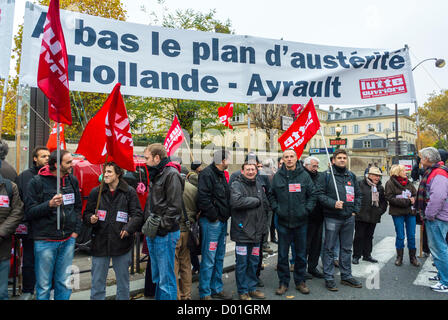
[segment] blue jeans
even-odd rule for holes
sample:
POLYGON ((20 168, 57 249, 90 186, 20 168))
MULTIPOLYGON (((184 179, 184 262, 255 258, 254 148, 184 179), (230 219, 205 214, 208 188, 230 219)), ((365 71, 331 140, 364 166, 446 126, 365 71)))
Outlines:
POLYGON ((256 274, 259 261, 260 257, 260 243, 238 243, 237 241, 235 249, 236 262, 235 269, 235 273, 237 288, 239 294, 246 294, 255 291, 258 280, 256 274))
POLYGON ((446 241, 446 237, 448 233, 448 222, 435 219, 434 221, 425 220, 425 226, 427 230, 428 242, 429 247, 432 254, 434 258, 434 262, 438 271, 438 274, 441 280, 440 281, 443 285, 448 286, 448 245, 446 241))
POLYGON ((8 282, 10 265, 10 261, 11 260, 8 259, 0 261, 0 300, 8 300, 8 282))
POLYGON ((120 256, 108 256, 100 257, 92 256, 92 269, 91 271, 92 275, 91 300, 105 300, 106 296, 106 282, 109 269, 110 260, 112 259, 114 274, 115 272, 116 281, 117 285, 116 300, 129 300, 130 296, 129 287, 129 267, 131 263, 131 250, 127 253, 120 256))
POLYGON ((155 300, 177 300, 177 287, 176 276, 174 271, 175 253, 176 244, 180 237, 180 229, 174 232, 170 232, 164 237, 157 236, 153 239, 147 238, 148 247, 151 260, 152 280, 156 285, 155 300))
POLYGON ((406 231, 407 243, 408 249, 416 249, 415 240, 416 217, 411 215, 405 215, 403 216, 392 216, 395 227, 396 235, 396 240, 395 245, 397 249, 404 249, 405 245, 404 241, 405 239, 405 229, 406 231))
POLYGON ((69 300, 72 290, 70 286, 69 280, 74 253, 75 239, 71 237, 71 238, 65 241, 50 241, 36 240, 34 244, 35 267, 36 277, 36 300, 49 300, 52 283, 53 278, 54 280, 54 300, 69 300))
POLYGON ((201 217, 199 221, 202 232, 202 243, 201 252, 202 256, 199 275, 199 292, 200 298, 222 292, 223 288, 222 276, 225 251, 227 227, 227 222, 222 222, 218 220, 214 222, 209 222, 207 218, 201 217))
POLYGON ((289 286, 290 278, 290 274, 288 262, 288 256, 290 244, 294 242, 295 257, 293 277, 295 285, 299 285, 300 283, 305 281, 305 275, 307 262, 306 257, 306 245, 307 225, 306 223, 301 226, 296 228, 288 228, 278 224, 278 257, 277 272, 280 285, 289 286))

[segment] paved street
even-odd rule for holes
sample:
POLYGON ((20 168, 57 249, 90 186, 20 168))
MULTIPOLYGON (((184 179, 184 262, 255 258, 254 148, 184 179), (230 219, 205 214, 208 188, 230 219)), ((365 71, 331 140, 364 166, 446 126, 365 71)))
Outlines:
MULTIPOLYGON (((267 299, 274 300, 387 300, 448 300, 448 294, 434 292, 428 287, 434 283, 427 278, 435 275, 435 269, 432 265, 431 257, 419 259, 423 266, 419 268, 410 265, 406 250, 403 266, 399 267, 394 265, 395 257, 395 234, 393 222, 390 215, 384 214, 381 223, 377 225, 372 256, 379 260, 378 264, 367 263, 361 260, 359 265, 352 265, 353 275, 361 280, 364 288, 358 289, 340 285, 339 270, 335 268, 336 275, 335 277, 339 292, 330 292, 325 288, 323 279, 316 279, 308 280, 307 284, 311 291, 310 295, 304 295, 296 290, 291 276, 291 281, 288 292, 283 296, 275 295, 275 291, 278 286, 278 278, 275 269, 277 261, 277 254, 270 255, 265 261, 265 268, 262 272, 261 278, 266 286, 261 289, 265 294, 267 299)), ((234 271, 224 275, 224 290, 233 292, 234 299, 238 298, 236 288, 234 271)), ((199 299, 197 281, 193 285, 193 299, 199 299)), ((417 243, 419 243, 419 227, 416 228, 417 243)))

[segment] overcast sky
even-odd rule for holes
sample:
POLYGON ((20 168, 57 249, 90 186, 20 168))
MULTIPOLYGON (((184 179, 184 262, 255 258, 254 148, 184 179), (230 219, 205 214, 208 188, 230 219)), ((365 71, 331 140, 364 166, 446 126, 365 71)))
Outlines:
MULTIPOLYGON (((447 39, 448 23, 448 0, 377 0, 373 1, 345 0, 334 1, 324 0, 301 1, 297 0, 278 0, 274 1, 262 0, 166 0, 164 5, 171 10, 191 8, 205 12, 216 8, 216 18, 224 21, 229 19, 236 34, 245 35, 307 43, 326 45, 367 48, 389 49, 393 50, 401 48, 406 44, 410 47, 412 65, 414 66, 423 59, 436 57, 448 60, 448 43, 447 39)), ((434 67, 434 61, 427 61, 414 70, 414 81, 419 105, 423 105, 430 93, 448 88, 448 65, 441 69, 434 67)), ((156 0, 122 0, 128 12, 128 21, 139 23, 148 24, 150 11, 160 8, 156 0), (146 11, 142 10, 142 5, 146 11)), ((16 13, 15 26, 23 22, 25 0, 16 0, 16 13)), ((413 105, 399 105, 400 108, 409 107, 414 111, 413 105)))

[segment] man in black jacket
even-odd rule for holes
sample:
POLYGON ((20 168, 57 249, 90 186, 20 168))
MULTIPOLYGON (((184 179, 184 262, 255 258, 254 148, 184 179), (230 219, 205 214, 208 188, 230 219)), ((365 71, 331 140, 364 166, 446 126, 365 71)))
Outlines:
POLYGON ((328 290, 333 291, 337 291, 338 289, 334 280, 334 248, 339 235, 340 247, 339 267, 341 274, 341 284, 347 285, 357 288, 361 288, 362 284, 352 276, 351 269, 351 258, 355 220, 355 215, 360 211, 361 207, 362 194, 355 175, 346 168, 347 160, 347 152, 343 149, 338 149, 333 153, 332 166, 335 182, 334 181, 330 170, 327 170, 323 187, 322 192, 319 196, 319 200, 323 207, 325 232, 323 261, 325 280, 325 284, 328 290), (336 182, 337 190, 334 187, 336 182))
MULTIPOLYGON (((23 284, 21 300, 27 300, 31 299, 34 293, 35 281, 34 258, 34 241, 32 238, 32 231, 28 222, 24 219, 23 223, 19 225, 20 235, 22 239, 23 252, 22 263, 22 274, 23 284)), ((17 181, 20 196, 23 202, 25 202, 25 196, 27 192, 27 188, 30 181, 34 176, 36 176, 41 168, 48 164, 50 153, 47 147, 39 146, 32 151, 33 160, 33 164, 30 168, 25 170, 18 176, 17 181)))
POLYGON ((230 156, 228 152, 224 150, 218 150, 214 154, 212 163, 199 173, 198 190, 198 203, 201 213, 199 221, 202 233, 202 245, 201 252, 202 256, 199 277, 199 294, 201 300, 210 300, 214 298, 228 300, 233 297, 223 291, 222 275, 226 241, 227 225, 227 221, 230 216, 230 193, 229 186, 225 177, 224 170, 228 168, 228 163, 230 156))
POLYGON ((70 300, 71 290, 68 279, 71 274, 71 269, 74 252, 75 240, 80 231, 82 222, 81 217, 82 204, 78 181, 72 174, 72 162, 73 158, 67 150, 60 150, 60 168, 57 167, 57 151, 51 153, 48 164, 41 169, 37 176, 33 177, 29 184, 25 198, 25 211, 26 219, 30 222, 34 241, 34 247, 36 278, 36 300, 49 300, 52 281, 54 279, 54 300, 70 300), (57 170, 60 170, 61 182, 60 194, 57 194, 57 170), (57 207, 60 207, 60 228, 57 230, 57 207))
MULTIPOLYGON (((315 207, 309 216, 307 230, 307 267, 309 275, 319 278, 323 278, 325 276, 317 268, 322 246, 323 217, 322 208, 318 200, 315 207)), ((324 178, 324 173, 318 172, 320 159, 311 156, 304 159, 304 167, 307 173, 309 174, 315 185, 317 194, 321 194, 321 185, 324 178)))
POLYGON ((85 223, 93 225, 91 253, 92 257, 92 273, 91 300, 104 300, 106 295, 106 280, 111 258, 117 285, 116 300, 129 300, 129 269, 134 240, 133 235, 141 226, 144 219, 135 189, 128 185, 122 178, 124 171, 113 162, 105 163, 104 182, 98 209, 96 209, 100 187, 94 188, 90 194, 83 217, 85 223))
POLYGON ((179 164, 172 163, 167 155, 166 148, 161 144, 158 143, 149 145, 145 150, 144 155, 149 169, 150 187, 145 209, 145 220, 154 215, 160 217, 160 224, 157 230, 157 235, 152 239, 148 237, 147 240, 151 261, 151 266, 153 279, 153 283, 157 284, 155 300, 177 300, 177 293, 176 276, 174 271, 175 251, 176 245, 180 237, 180 232, 179 221, 182 215, 182 197, 184 186, 184 181, 181 177, 179 164))
POLYGON ((286 149, 283 154, 284 163, 282 167, 275 175, 273 179, 271 197, 270 201, 273 212, 278 215, 278 260, 277 271, 279 279, 279 287, 276 291, 276 295, 283 295, 288 289, 290 277, 288 258, 289 249, 291 242, 294 242, 294 247, 296 255, 293 274, 296 287, 302 294, 307 294, 310 292, 305 282, 306 264, 306 240, 308 216, 310 212, 314 209, 316 201, 316 189, 312 180, 298 160, 296 152, 292 149, 286 149))
POLYGON ((235 252, 236 256, 236 260, 235 273, 238 293, 241 300, 251 300, 251 298, 264 299, 265 297, 263 293, 256 289, 258 281, 256 273, 260 255, 260 246, 264 231, 266 228, 265 216, 268 208, 268 201, 262 186, 256 178, 257 172, 256 164, 245 162, 242 167, 241 175, 236 177, 230 188, 230 202, 232 210, 231 230, 230 234, 232 240, 236 242, 235 252))

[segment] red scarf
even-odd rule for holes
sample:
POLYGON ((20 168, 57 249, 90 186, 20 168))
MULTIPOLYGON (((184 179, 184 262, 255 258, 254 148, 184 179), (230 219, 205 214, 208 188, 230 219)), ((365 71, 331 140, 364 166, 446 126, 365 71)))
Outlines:
POLYGON ((403 186, 406 186, 408 182, 408 178, 406 178, 408 177, 404 178, 400 176, 395 176, 396 180, 403 186))

